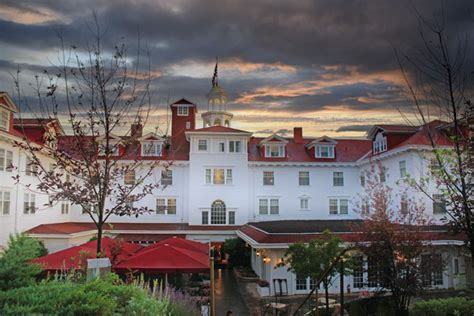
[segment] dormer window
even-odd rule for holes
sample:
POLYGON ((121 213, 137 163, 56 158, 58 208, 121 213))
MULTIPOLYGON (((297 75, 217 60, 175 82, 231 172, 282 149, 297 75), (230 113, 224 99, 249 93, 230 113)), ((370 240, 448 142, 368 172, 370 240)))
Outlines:
POLYGON ((271 136, 262 140, 259 145, 262 149, 263 151, 262 155, 267 158, 283 158, 286 156, 285 149, 286 145, 288 142, 288 140, 280 136, 274 134, 274 135, 271 136))
POLYGON ((189 107, 185 106, 178 106, 177 109, 177 115, 180 116, 188 116, 189 112, 189 107))
POLYGON ((4 130, 7 131, 9 127, 9 123, 10 113, 9 111, 5 109, 0 107, 0 130, 4 130))
POLYGON ((316 139, 312 141, 308 144, 305 146, 309 149, 313 148, 314 146, 314 157, 316 158, 320 158, 331 159, 335 158, 336 152, 336 147, 337 141, 327 136, 323 136, 321 137, 316 139))
MULTIPOLYGON (((112 156, 116 156, 119 154, 119 150, 118 143, 109 143, 109 154, 112 156)), ((99 155, 101 156, 105 156, 106 154, 106 145, 105 143, 101 143, 100 145, 99 143, 99 155)))
POLYGON ((384 152, 387 150, 387 137, 382 134, 383 133, 378 133, 373 142, 373 153, 376 154, 384 152))
POLYGON ((335 146, 333 145, 316 145, 315 148, 315 157, 318 158, 334 158, 335 154, 334 156, 335 149, 334 151, 335 146))
POLYGON ((141 155, 143 156, 152 157, 157 156, 161 156, 162 154, 163 145, 162 142, 150 141, 143 141, 141 144, 141 155))
POLYGON ((265 145, 265 157, 275 158, 284 157, 285 157, 285 145, 279 144, 273 144, 269 145, 265 145))

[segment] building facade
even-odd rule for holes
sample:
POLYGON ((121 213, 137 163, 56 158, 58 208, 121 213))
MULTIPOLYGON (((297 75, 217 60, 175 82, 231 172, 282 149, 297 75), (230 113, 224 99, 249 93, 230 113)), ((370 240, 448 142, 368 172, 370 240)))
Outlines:
MULTIPOLYGON (((307 240, 308 236, 316 237, 326 228, 333 228, 340 233, 348 232, 343 224, 359 218, 357 207, 364 193, 365 177, 376 161, 383 167, 383 181, 397 192, 393 207, 397 209, 403 207, 407 193, 410 198, 423 200, 427 214, 438 224, 443 216, 442 201, 437 199, 437 189, 433 182, 429 189, 433 199, 411 189, 403 180, 408 177, 419 178, 427 173, 431 159, 429 142, 424 129, 429 128, 439 133, 439 146, 450 146, 449 139, 442 134, 443 122, 435 121, 426 126, 375 125, 364 139, 347 139, 326 137, 304 137, 302 128, 293 128, 293 137, 270 136, 265 138, 253 136, 251 132, 231 128, 233 116, 228 110, 225 92, 214 79, 206 112, 202 113, 203 127, 196 128, 197 105, 186 99, 179 100, 170 105, 172 121, 171 135, 164 137, 153 134, 142 135, 143 126, 134 126, 131 130, 139 135, 136 147, 141 158, 163 162, 146 181, 161 182, 162 188, 136 203, 147 206, 156 211, 137 217, 112 216, 106 229, 107 233, 135 242, 149 243, 174 235, 203 242, 220 242, 237 236, 245 240, 252 249, 252 267, 261 278, 270 281, 275 278, 287 278, 289 294, 307 293, 311 287, 311 280, 299 279, 285 268, 275 267, 291 242, 307 240)), ((58 138, 65 137, 59 123, 53 120, 15 120, 15 105, 6 93, 0 93, 0 246, 4 247, 10 234, 24 232, 42 240, 52 252, 87 241, 96 233, 89 217, 80 208, 67 202, 49 205, 47 195, 35 191, 37 181, 32 170, 28 170, 28 156, 14 145, 15 141, 21 141, 24 136, 40 144, 46 133, 55 132, 58 138), (20 175, 20 181, 14 181, 16 175, 20 175)), ((433 287, 459 287, 467 266, 461 251, 462 241, 447 237, 434 242, 447 249, 442 254, 447 263, 433 287)), ((346 276, 354 291, 365 290, 357 287, 357 280, 364 276, 346 276)), ((331 291, 338 291, 337 280, 331 291)))

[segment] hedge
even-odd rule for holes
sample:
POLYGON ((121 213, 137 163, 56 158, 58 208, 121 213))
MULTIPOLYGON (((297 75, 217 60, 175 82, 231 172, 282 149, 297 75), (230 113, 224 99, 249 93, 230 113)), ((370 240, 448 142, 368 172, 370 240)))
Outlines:
POLYGON ((451 297, 453 298, 439 299, 433 299, 414 303, 410 311, 410 315, 419 316, 462 316, 467 315, 471 316, 474 312, 474 299, 463 297, 451 297))

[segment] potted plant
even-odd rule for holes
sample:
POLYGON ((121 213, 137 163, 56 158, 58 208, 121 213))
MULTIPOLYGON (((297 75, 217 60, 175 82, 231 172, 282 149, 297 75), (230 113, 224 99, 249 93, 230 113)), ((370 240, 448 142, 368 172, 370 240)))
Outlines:
POLYGON ((258 292, 260 296, 270 296, 270 285, 268 281, 261 279, 257 281, 257 292, 258 292))

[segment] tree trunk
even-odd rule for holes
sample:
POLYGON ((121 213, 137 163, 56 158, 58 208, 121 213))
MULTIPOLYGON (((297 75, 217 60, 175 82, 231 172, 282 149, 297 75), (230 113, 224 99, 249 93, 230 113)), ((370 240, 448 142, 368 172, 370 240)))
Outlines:
POLYGON ((102 246, 101 248, 102 242, 102 238, 103 230, 102 223, 99 223, 99 225, 97 225, 97 242, 96 255, 97 257, 101 256, 102 250, 102 246))
POLYGON ((328 290, 329 284, 325 282, 324 283, 325 293, 325 297, 326 303, 325 301, 326 307, 326 315, 329 315, 329 295, 328 290))

